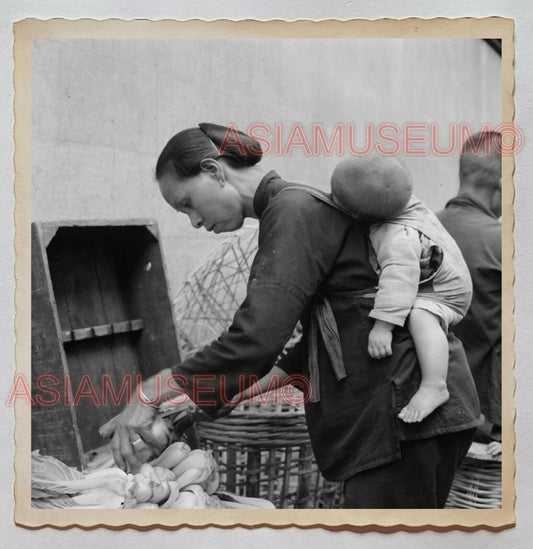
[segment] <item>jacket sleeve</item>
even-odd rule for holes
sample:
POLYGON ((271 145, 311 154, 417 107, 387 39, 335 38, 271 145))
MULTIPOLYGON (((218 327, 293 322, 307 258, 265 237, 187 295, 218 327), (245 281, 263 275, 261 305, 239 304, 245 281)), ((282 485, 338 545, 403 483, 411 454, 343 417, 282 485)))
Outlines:
POLYGON ((418 232, 414 229, 404 225, 392 223, 386 223, 371 226, 369 234, 370 240, 375 252, 380 273, 377 293, 374 306, 369 316, 377 320, 382 320, 398 326, 403 326, 417 295, 420 277, 420 262, 421 246, 418 232))
MULTIPOLYGON (((205 412, 213 414, 234 396, 269 371, 291 335, 303 311, 313 298, 319 285, 324 279, 334 263, 342 244, 347 225, 346 217, 303 191, 287 190, 271 198, 261 218, 259 234, 259 247, 251 269, 246 298, 236 313, 229 329, 216 340, 193 356, 173 368, 174 379, 205 412)), ((295 363, 290 370, 299 368, 295 363)), ((285 368, 290 360, 285 359, 285 368)))

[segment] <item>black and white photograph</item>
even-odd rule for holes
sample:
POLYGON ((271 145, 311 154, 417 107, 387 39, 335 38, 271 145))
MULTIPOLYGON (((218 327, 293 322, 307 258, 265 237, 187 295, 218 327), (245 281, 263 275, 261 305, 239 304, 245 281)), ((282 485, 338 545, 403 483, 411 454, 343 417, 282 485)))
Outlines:
POLYGON ((114 525, 275 525, 501 527, 514 523, 514 435, 512 395, 512 284, 513 163, 524 137, 512 122, 512 20, 493 18, 487 20, 397 21, 305 23, 153 22, 142 27, 132 22, 21 21, 15 25, 17 138, 18 198, 32 198, 25 208, 18 203, 18 229, 25 241, 17 305, 26 307, 16 321, 26 328, 10 396, 17 420, 17 521, 26 526, 114 525))

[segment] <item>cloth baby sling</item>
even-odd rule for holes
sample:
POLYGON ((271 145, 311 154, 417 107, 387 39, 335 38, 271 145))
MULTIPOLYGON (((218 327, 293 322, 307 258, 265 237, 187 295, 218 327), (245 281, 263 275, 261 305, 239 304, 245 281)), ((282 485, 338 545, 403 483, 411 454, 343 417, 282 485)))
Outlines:
MULTIPOLYGON (((316 295, 311 314, 311 321, 309 330, 308 363, 311 388, 310 402, 320 402, 320 397, 318 355, 318 337, 321 337, 335 375, 339 382, 347 376, 342 354, 342 346, 336 321, 331 306, 327 297, 320 293, 316 295)), ((364 223, 381 223, 385 222, 406 224, 425 234, 432 232, 431 220, 421 223, 419 218, 420 208, 426 208, 418 201, 410 202, 410 206, 395 218, 385 220, 381 218, 377 219, 364 219, 364 223)), ((307 193, 352 218, 358 218, 335 200, 334 196, 312 187, 303 185, 293 186, 284 187, 280 192, 295 190, 307 193)), ((432 246, 429 259, 421 267, 420 283, 429 283, 442 263, 443 257, 443 250, 438 246, 432 246)), ((355 292, 350 292, 349 296, 368 297, 375 297, 376 287, 355 292)))

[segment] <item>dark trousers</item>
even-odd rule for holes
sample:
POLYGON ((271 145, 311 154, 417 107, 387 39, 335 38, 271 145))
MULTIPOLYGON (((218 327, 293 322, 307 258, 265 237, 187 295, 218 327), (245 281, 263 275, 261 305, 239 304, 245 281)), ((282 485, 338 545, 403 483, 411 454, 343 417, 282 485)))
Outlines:
POLYGON ((390 509, 394 508, 419 509, 444 508, 456 471, 466 455, 476 432, 476 428, 419 440, 400 442, 401 459, 357 474, 344 482, 344 499, 343 508, 390 509))

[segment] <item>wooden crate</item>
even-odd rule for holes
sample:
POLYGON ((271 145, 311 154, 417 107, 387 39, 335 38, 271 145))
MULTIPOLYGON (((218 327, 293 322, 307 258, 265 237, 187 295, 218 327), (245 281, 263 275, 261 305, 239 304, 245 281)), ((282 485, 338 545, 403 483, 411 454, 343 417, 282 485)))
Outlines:
POLYGON ((147 377, 180 361, 175 327, 156 223, 149 220, 129 220, 117 222, 57 222, 32 224, 32 394, 37 398, 32 411, 32 448, 53 456, 69 465, 84 467, 84 452, 104 443, 97 431, 99 426, 119 412, 126 401, 126 395, 116 403, 121 387, 135 387, 137 376, 147 377))

